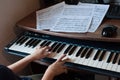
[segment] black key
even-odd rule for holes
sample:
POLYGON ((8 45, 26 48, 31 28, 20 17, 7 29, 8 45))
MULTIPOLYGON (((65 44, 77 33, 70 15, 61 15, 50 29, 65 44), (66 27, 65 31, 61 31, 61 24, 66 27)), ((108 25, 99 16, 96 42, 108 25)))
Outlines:
POLYGON ((20 44, 19 43, 24 37, 25 36, 21 36, 16 42, 16 44, 20 44))
POLYGON ((52 48, 53 48, 59 43, 56 42, 52 44, 51 47, 52 48))
POLYGON ((33 49, 41 40, 36 40, 38 41, 34 42, 33 46, 32 44, 33 49))
POLYGON ((58 48, 57 52, 58 54, 61 50, 62 52, 62 50, 65 46, 67 44, 63 44, 58 48))
POLYGON ((90 48, 90 49, 86 55, 86 57, 84 58, 88 59, 93 51, 93 48, 90 48))
POLYGON ((70 55, 76 50, 77 46, 73 46, 71 50, 70 50, 68 55, 70 55))
POLYGON ((48 41, 44 44, 43 45, 42 47, 49 46, 49 45, 51 42, 52 41, 48 41))
POLYGON ((100 54, 101 52, 101 50, 98 50, 93 59, 94 60, 96 60, 100 54))
POLYGON ((119 53, 115 53, 115 56, 112 63, 115 64, 119 56, 119 53))
POLYGON ((99 57, 99 61, 102 61, 106 53, 105 49, 101 54, 100 59, 99 57))
POLYGON ((58 43, 54 48, 52 51, 52 52, 56 52, 56 51, 59 47, 61 44, 62 43, 58 43))
POLYGON ((119 58, 118 65, 120 65, 120 60, 119 58))
POLYGON ((89 49, 90 48, 85 48, 82 52, 81 56, 79 57, 83 58, 89 49))
POLYGON ((69 45, 65 51, 64 50, 64 54, 67 54, 72 47, 72 45, 69 45))
POLYGON ((55 48, 54 47, 59 43, 56 42, 52 44, 50 49, 48 50, 51 51, 55 48))
POLYGON ((45 46, 49 46, 49 45, 51 42, 52 41, 48 41, 45 45, 45 46))
POLYGON ((44 41, 39 45, 42 47, 43 47, 43 45, 48 41, 44 41))
POLYGON ((36 40, 37 39, 33 39, 29 44, 29 47, 31 47, 34 43, 36 40))
POLYGON ((30 39, 29 41, 25 43, 25 46, 28 46, 31 41, 33 41, 33 39, 30 39))
POLYGON ((24 37, 19 43, 21 46, 28 38, 28 37, 24 37))
POLYGON ((107 60, 107 63, 110 63, 114 54, 114 52, 111 52, 107 60))
POLYGON ((77 53, 76 56, 77 58, 79 56, 84 48, 82 46, 77 53))

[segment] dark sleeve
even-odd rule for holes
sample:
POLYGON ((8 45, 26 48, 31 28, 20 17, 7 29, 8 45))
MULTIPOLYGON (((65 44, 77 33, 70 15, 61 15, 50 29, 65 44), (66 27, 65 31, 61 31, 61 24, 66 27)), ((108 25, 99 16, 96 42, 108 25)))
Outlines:
POLYGON ((0 66, 0 80, 20 80, 20 78, 11 71, 13 70, 11 70, 5 66, 1 65, 0 66))

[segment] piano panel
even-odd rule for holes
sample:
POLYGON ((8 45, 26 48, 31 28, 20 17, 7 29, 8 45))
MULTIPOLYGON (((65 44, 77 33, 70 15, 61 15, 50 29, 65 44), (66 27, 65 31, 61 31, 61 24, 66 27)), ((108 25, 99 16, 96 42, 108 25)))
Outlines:
POLYGON ((41 46, 41 47, 45 46, 49 46, 52 48, 49 50, 53 52, 53 54, 48 57, 50 58, 45 58, 40 61, 42 61, 48 63, 52 63, 57 59, 63 54, 64 54, 68 55, 66 57, 70 58, 70 61, 65 63, 65 65, 71 68, 78 70, 82 69, 85 70, 100 74, 108 75, 109 76, 118 77, 120 78, 120 43, 118 42, 108 42, 96 41, 84 40, 68 38, 56 36, 48 35, 41 33, 42 34, 28 31, 19 36, 13 41, 5 47, 5 51, 12 54, 20 56, 24 56, 23 57, 27 55, 32 54, 37 46, 41 46))

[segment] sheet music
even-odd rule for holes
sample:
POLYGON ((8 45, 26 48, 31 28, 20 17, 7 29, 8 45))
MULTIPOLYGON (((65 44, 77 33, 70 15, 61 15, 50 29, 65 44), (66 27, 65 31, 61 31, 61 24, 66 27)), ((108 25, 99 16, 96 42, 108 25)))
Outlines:
POLYGON ((36 12, 37 18, 37 29, 40 30, 45 29, 49 29, 56 23, 57 17, 59 17, 61 15, 61 11, 62 11, 65 4, 66 3, 63 2, 59 3, 53 6, 40 10, 36 12))
POLYGON ((40 19, 37 21, 39 23, 37 23, 37 28, 38 30, 43 30, 44 29, 44 30, 47 30, 47 29, 49 30, 52 27, 53 27, 57 20, 57 18, 40 19), (38 21, 39 21, 39 22, 38 21))
POLYGON ((94 9, 93 17, 90 28, 89 28, 88 32, 95 32, 100 25, 102 21, 104 18, 105 14, 106 14, 109 7, 109 5, 97 4, 89 4, 85 3, 81 3, 78 5, 85 6, 92 6, 96 9, 94 9))
POLYGON ((54 27, 50 29, 51 31, 60 32, 73 32, 84 33, 88 31, 89 27, 89 26, 91 22, 92 17, 79 17, 75 16, 77 17, 63 17, 58 19, 54 27))
POLYGON ((55 25, 50 29, 51 31, 62 32, 74 32, 83 33, 87 32, 90 26, 92 19, 94 7, 83 6, 69 5, 65 5, 64 9, 63 10, 62 14, 58 19, 55 25))
POLYGON ((52 31, 61 32, 76 32, 80 33, 89 32, 95 32, 101 23, 109 7, 109 5, 94 4, 82 3, 81 3, 77 5, 68 5, 63 2, 59 3, 50 7, 40 10, 36 12, 37 16, 37 29, 39 30, 48 29, 52 31))
POLYGON ((65 5, 61 16, 79 16, 77 17, 82 16, 93 16, 94 6, 88 6, 74 5, 65 5))

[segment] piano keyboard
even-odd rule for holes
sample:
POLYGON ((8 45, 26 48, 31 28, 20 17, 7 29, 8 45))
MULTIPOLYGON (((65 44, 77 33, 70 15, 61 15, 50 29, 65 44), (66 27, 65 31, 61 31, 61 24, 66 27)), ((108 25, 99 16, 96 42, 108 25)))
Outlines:
MULTIPOLYGON (((88 71, 88 67, 89 68, 95 69, 93 70, 89 70, 97 73, 101 73, 100 70, 104 72, 106 71, 110 71, 102 74, 110 75, 111 76, 120 77, 120 76, 117 75, 120 75, 120 55, 119 50, 116 50, 107 48, 105 48, 109 46, 109 44, 102 44, 102 41, 100 44, 105 47, 104 48, 100 48, 102 47, 98 45, 99 46, 95 47, 96 46, 96 42, 94 46, 88 45, 84 42, 79 40, 77 40, 74 42, 70 39, 60 38, 62 37, 58 38, 52 36, 41 34, 42 35, 33 33, 32 35, 27 33, 19 37, 14 41, 7 46, 6 45, 5 50, 9 53, 16 54, 14 55, 19 55, 23 56, 28 55, 33 53, 36 47, 41 46, 41 47, 45 46, 49 46, 51 47, 50 51, 54 52, 49 56, 48 60, 54 59, 58 59, 61 55, 65 54, 67 55, 66 57, 70 58, 70 60, 68 64, 76 65, 81 66, 86 66, 88 71), (98 72, 94 70, 96 70, 97 68, 98 70, 98 72), (113 73, 115 74, 113 76, 112 72, 113 73), (58 39, 62 39, 62 41, 60 40, 58 39), (81 43, 83 44, 78 44, 81 43), (109 74, 110 72, 111 74, 109 74), (52 59, 49 59, 50 58, 52 59)), ((114 44, 114 46, 118 46, 116 47, 120 46, 118 44, 114 44)), ((95 43, 93 41, 93 43, 92 45, 95 43)), ((113 46, 113 45, 110 46, 114 47, 113 46)), ((87 42, 89 42, 88 40, 87 42)))

